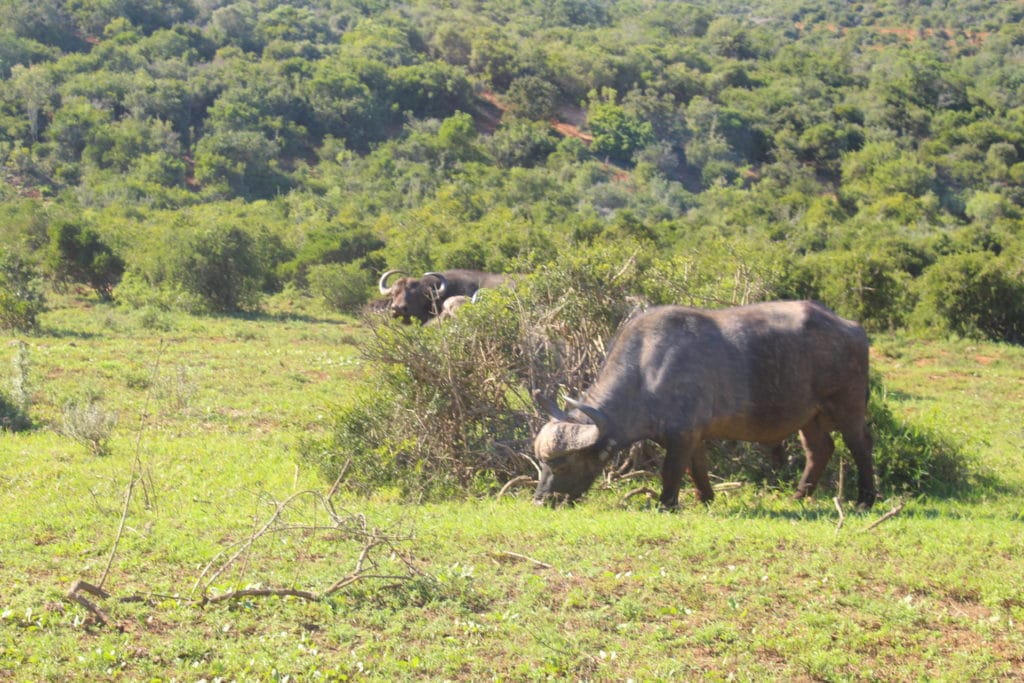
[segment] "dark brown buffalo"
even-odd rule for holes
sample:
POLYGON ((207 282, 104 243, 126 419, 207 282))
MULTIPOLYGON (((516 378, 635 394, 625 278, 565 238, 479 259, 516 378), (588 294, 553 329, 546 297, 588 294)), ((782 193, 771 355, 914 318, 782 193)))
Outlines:
POLYGON ((553 417, 537 434, 533 447, 542 467, 535 498, 539 502, 551 497, 579 498, 590 486, 614 452, 643 439, 651 439, 667 449, 662 470, 661 505, 676 508, 684 471, 690 473, 700 502, 713 500, 704 445, 705 440, 739 440, 763 444, 774 449, 789 435, 798 431, 806 454, 806 466, 796 491, 797 498, 811 495, 835 448, 830 431, 839 430, 858 468, 859 506, 868 509, 875 499, 871 435, 866 424, 868 381, 868 339, 862 328, 813 301, 767 303, 717 310, 669 306, 654 308, 628 322, 620 332, 595 383, 586 391, 584 403, 567 399, 574 411, 565 414, 550 400, 538 395, 537 400, 553 417))
POLYGON ((379 283, 379 291, 390 300, 388 307, 393 317, 402 319, 407 324, 416 319, 423 323, 441 314, 445 301, 450 298, 460 296, 471 297, 481 288, 501 286, 506 280, 505 275, 472 270, 453 270, 425 273, 421 278, 412 278, 404 275, 389 285, 388 281, 391 276, 403 272, 395 270, 388 270, 381 277, 379 283))

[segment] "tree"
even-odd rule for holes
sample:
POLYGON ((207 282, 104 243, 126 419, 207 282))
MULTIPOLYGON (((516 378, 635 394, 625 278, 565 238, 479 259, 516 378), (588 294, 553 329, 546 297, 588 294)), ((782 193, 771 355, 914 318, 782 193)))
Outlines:
POLYGON ((37 272, 29 263, 14 253, 0 252, 0 329, 13 329, 23 331, 30 331, 38 326, 38 317, 45 309, 45 302, 41 291, 37 272))
POLYGON ((265 265, 259 255, 258 246, 251 235, 238 227, 218 226, 198 231, 182 240, 180 245, 167 256, 170 262, 168 275, 171 283, 198 297, 212 311, 222 313, 235 312, 254 308, 257 304, 261 286, 266 276, 265 265))
POLYGON ((1005 253, 998 256, 988 251, 948 255, 940 259, 924 273, 917 285, 921 300, 914 312, 915 324, 972 338, 981 338, 1018 344, 1024 342, 1024 259, 1019 254, 1005 253))
POLYGON ((47 261, 53 278, 57 283, 78 282, 87 283, 103 300, 110 300, 114 289, 124 272, 125 265, 122 259, 113 252, 111 248, 104 243, 93 229, 75 222, 60 221, 54 223, 50 229, 50 243, 47 261))
POLYGON ((511 110, 518 116, 534 120, 545 120, 554 115, 557 101, 557 89, 554 84, 536 76, 528 75, 516 78, 512 81, 506 94, 506 101, 511 110))
POLYGON ((615 102, 616 95, 613 90, 605 89, 599 94, 592 91, 587 109, 587 118, 588 126, 594 137, 591 147, 592 152, 598 156, 604 156, 621 163, 630 163, 634 153, 652 142, 654 138, 652 124, 627 111, 620 105, 615 102))
POLYGON ((517 60, 517 51, 505 32, 497 28, 484 30, 472 39, 469 65, 471 72, 481 75, 496 89, 503 91, 508 89, 511 82, 520 72, 517 60))
POLYGON ((195 158, 195 178, 214 194, 252 198, 270 197, 289 186, 289 181, 279 168, 277 157, 280 145, 256 131, 224 131, 205 136, 197 144, 195 158))
POLYGON ((462 68, 435 61, 421 64, 395 67, 388 74, 395 104, 403 112, 410 112, 419 118, 450 116, 456 109, 467 108, 471 100, 472 89, 465 72, 462 68))
POLYGON ((52 74, 49 68, 45 66, 33 66, 29 67, 18 64, 12 68, 10 81, 19 97, 29 123, 30 143, 38 139, 41 128, 41 118, 51 110, 56 91, 52 74))

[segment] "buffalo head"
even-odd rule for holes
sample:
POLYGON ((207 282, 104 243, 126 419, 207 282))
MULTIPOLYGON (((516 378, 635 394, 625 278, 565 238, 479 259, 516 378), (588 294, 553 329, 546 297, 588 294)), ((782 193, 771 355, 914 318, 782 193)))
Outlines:
POLYGON ((539 483, 534 495, 534 502, 541 503, 561 499, 576 500, 586 492, 604 468, 615 447, 615 441, 608 436, 608 417, 601 410, 567 398, 567 404, 589 418, 593 423, 581 421, 560 410, 554 402, 534 392, 535 399, 551 416, 551 420, 541 428, 534 441, 534 452, 540 464, 540 474, 539 483))
POLYGON ((414 318, 424 323, 437 315, 448 288, 448 282, 444 275, 434 272, 425 273, 421 278, 412 278, 397 270, 388 270, 381 277, 378 284, 380 293, 390 298, 389 309, 393 318, 401 318, 407 325, 414 318), (388 286, 388 279, 395 274, 404 275, 388 286))

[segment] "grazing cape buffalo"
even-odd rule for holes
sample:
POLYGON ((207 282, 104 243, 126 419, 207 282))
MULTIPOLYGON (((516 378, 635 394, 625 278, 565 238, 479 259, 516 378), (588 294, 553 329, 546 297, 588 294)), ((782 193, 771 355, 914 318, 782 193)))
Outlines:
POLYGON ((404 274, 397 270, 388 270, 381 277, 378 284, 380 293, 391 299, 388 307, 393 317, 402 319, 407 324, 417 318, 422 324, 441 314, 445 301, 452 297, 460 296, 471 297, 481 288, 501 286, 506 280, 505 275, 472 270, 450 270, 442 272, 429 272, 418 278, 403 276, 388 286, 388 279, 395 274, 404 274))
POLYGON ((590 486, 615 451, 647 438, 665 447, 660 502, 664 507, 677 507, 683 472, 690 472, 699 501, 710 502, 713 496, 703 441, 713 439, 749 441, 775 447, 797 430, 806 454, 806 465, 795 497, 810 496, 835 448, 830 431, 839 430, 858 468, 859 506, 866 510, 875 500, 872 441, 866 422, 868 382, 868 339, 863 329, 814 301, 764 303, 718 310, 668 306, 654 308, 629 321, 620 332, 595 383, 585 392, 585 401, 566 400, 573 411, 563 413, 551 399, 535 394, 538 403, 553 417, 535 437, 534 448, 542 469, 535 497, 537 503, 551 497, 579 498, 590 486))

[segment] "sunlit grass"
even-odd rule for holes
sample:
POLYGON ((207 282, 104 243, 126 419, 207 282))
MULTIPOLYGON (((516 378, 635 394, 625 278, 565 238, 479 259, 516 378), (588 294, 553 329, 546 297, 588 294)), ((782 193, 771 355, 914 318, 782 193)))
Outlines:
MULTIPOLYGON (((35 431, 0 435, 0 677, 16 680, 216 679, 527 680, 990 680, 1024 675, 1024 589, 1019 579, 1024 533, 1022 438, 1024 352, 1009 346, 887 337, 875 341, 875 367, 884 378, 893 412, 963 441, 996 483, 979 496, 905 499, 902 512, 870 531, 867 527, 900 500, 881 500, 871 514, 856 514, 848 504, 842 526, 829 489, 813 500, 797 504, 789 491, 749 485, 721 493, 709 509, 686 497, 679 513, 661 513, 640 496, 623 501, 627 488, 596 489, 576 508, 552 509, 533 506, 524 488, 503 497, 407 505, 386 490, 369 499, 343 491, 332 499, 335 509, 394 539, 397 555, 374 556, 373 573, 398 578, 362 580, 317 602, 290 597, 255 597, 199 606, 202 589, 215 593, 255 586, 321 591, 351 571, 362 545, 333 530, 318 498, 331 486, 295 455, 298 438, 327 427, 332 406, 359 371, 358 328, 351 320, 329 317, 194 318, 171 315, 159 331, 138 324, 132 312, 80 305, 46 313, 41 334, 28 338, 35 431), (89 391, 120 416, 107 455, 98 456, 53 429, 63 399, 89 391), (264 536, 206 587, 209 570, 264 523, 282 501, 303 492, 286 512, 293 529, 264 536), (94 600, 113 621, 105 626, 63 595, 77 578, 97 584, 103 577, 111 598, 94 600), (125 494, 134 475, 136 481, 125 516, 125 494)), ((7 368, 16 348, 0 345, 0 368, 7 368)))

